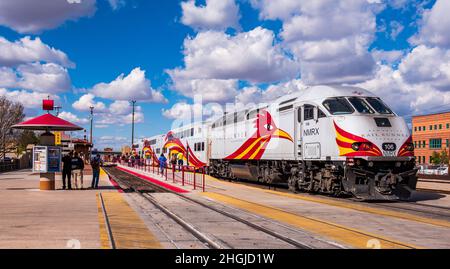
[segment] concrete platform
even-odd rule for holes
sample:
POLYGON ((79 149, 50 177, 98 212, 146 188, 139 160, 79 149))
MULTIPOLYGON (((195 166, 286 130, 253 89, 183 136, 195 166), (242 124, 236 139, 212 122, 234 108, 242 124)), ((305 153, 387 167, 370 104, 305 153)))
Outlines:
MULTIPOLYGON (((97 190, 73 190, 39 191, 39 176, 28 170, 4 173, 0 174, 0 248, 69 248, 100 248, 99 226, 96 195, 97 190)), ((102 176, 99 186, 104 192, 114 190, 105 176, 102 176)), ((57 190, 61 188, 61 178, 57 174, 56 183, 57 190)), ((90 185, 91 176, 85 176, 85 186, 90 185)))

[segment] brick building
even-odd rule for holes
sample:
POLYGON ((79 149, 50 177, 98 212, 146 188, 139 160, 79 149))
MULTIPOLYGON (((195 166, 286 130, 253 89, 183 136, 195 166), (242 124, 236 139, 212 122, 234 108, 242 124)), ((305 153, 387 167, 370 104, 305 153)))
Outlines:
POLYGON ((450 112, 446 112, 444 113, 440 113, 425 115, 413 116, 412 121, 412 128, 413 140, 415 148, 415 154, 418 164, 430 164, 433 152, 437 152, 439 153, 445 150, 449 154, 450 146, 450 112))

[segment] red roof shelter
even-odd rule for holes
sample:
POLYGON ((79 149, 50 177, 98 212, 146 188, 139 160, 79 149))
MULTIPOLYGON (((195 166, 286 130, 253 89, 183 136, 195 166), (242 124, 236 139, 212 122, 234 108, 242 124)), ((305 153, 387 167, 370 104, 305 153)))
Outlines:
POLYGON ((13 128, 22 129, 34 130, 57 131, 71 131, 82 130, 83 128, 51 114, 47 112, 47 114, 42 115, 12 126, 13 128))
MULTIPOLYGON (((55 141, 54 135, 49 131, 71 131, 82 130, 83 128, 60 118, 53 115, 49 113, 42 115, 12 126, 12 128, 20 129, 35 130, 42 130, 46 131, 40 136, 40 145, 53 146, 55 141)), ((55 190, 55 175, 54 171, 49 173, 40 173, 40 190, 55 190)), ((49 101, 48 99, 43 101, 49 101)))

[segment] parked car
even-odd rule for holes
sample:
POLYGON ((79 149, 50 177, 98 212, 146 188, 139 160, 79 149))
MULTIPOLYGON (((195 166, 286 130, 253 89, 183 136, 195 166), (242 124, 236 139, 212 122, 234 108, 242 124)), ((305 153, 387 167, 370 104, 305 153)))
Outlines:
POLYGON ((0 163, 3 164, 8 164, 13 163, 14 160, 13 159, 9 157, 5 157, 5 158, 0 159, 0 163))
POLYGON ((440 167, 436 169, 436 175, 448 175, 448 166, 442 166, 444 167, 440 167))
POLYGON ((420 164, 418 173, 420 174, 427 175, 448 175, 448 166, 428 165, 421 165, 420 164))

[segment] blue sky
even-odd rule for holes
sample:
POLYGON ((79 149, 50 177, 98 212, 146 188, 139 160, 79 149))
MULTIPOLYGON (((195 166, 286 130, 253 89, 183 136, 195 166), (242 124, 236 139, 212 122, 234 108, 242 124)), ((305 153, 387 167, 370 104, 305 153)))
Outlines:
POLYGON ((356 85, 372 90, 383 98, 399 113, 408 119, 411 115, 446 110, 450 101, 450 41, 446 29, 450 29, 450 22, 446 15, 450 8, 449 1, 360 0, 348 1, 259 0, 155 1, 133 0, 48 0, 39 1, 25 0, 10 1, 0 0, 0 94, 25 104, 27 117, 41 114, 39 100, 50 93, 62 107, 61 116, 89 129, 87 107, 95 105, 95 143, 100 148, 111 145, 117 148, 124 144, 129 144, 131 133, 129 99, 138 100, 136 132, 138 138, 166 132, 175 120, 180 120, 199 108, 193 104, 195 96, 201 96, 206 104, 263 102, 312 84, 341 83, 356 85))

